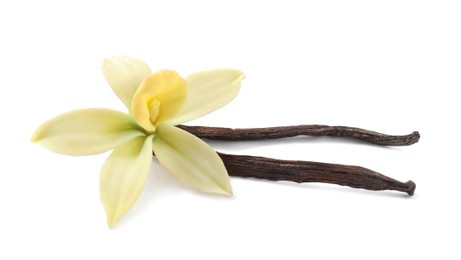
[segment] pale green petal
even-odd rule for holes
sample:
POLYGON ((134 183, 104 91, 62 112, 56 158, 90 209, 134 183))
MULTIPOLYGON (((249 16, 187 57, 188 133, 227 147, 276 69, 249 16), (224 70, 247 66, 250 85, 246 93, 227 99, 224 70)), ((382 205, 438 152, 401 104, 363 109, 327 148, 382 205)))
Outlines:
POLYGON ((112 229, 119 220, 131 207, 142 193, 152 160, 152 135, 147 137, 138 137, 116 148, 107 159, 101 169, 100 182, 100 196, 107 215, 107 223, 112 229))
POLYGON ((198 118, 214 111, 224 106, 234 99, 240 89, 241 81, 244 77, 243 73, 237 70, 227 69, 219 69, 195 73, 186 78, 188 87, 187 92, 188 93, 186 101, 180 113, 175 117, 167 121, 167 123, 175 125, 179 124, 198 118))
POLYGON ((137 89, 145 78, 151 74, 150 68, 143 62, 139 60, 124 56, 118 56, 108 59, 104 59, 102 66, 102 72, 107 81, 115 93, 130 111, 131 105, 132 98, 137 89))
POLYGON ((163 124, 157 127, 155 140, 153 142, 153 148, 156 156, 161 164, 175 177, 183 183, 203 192, 232 195, 232 191, 227 171, 221 159, 215 151, 207 144, 195 136, 174 126, 163 124))
POLYGON ((132 118, 127 114, 113 110, 107 109, 83 109, 64 113, 46 122, 37 129, 32 137, 32 142, 37 142, 53 152, 74 156, 98 154, 112 149, 119 145, 139 136, 145 135, 138 127, 132 118))
POLYGON ((186 98, 187 92, 187 88, 186 81, 175 71, 167 70, 163 70, 155 73, 146 78, 138 89, 133 97, 131 112, 137 123, 145 129, 149 131, 155 131, 156 126, 169 119, 175 116, 180 112, 186 98))

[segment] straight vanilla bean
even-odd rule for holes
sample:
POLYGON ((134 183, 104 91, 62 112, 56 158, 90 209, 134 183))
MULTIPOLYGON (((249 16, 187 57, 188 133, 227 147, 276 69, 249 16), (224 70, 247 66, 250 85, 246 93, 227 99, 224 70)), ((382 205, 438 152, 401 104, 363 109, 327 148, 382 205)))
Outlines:
POLYGON ((223 161, 230 176, 236 176, 248 178, 255 178, 276 181, 290 181, 299 183, 308 182, 315 182, 328 183, 370 190, 392 190, 404 192, 412 196, 416 187, 415 183, 411 180, 404 183, 363 167, 357 166, 334 164, 304 161, 282 160, 255 156, 237 155, 231 155, 222 153, 218 153, 223 161))
POLYGON ((179 127, 201 138, 205 138, 215 140, 227 140, 231 141, 250 140, 259 140, 283 138, 303 135, 310 136, 326 136, 343 137, 357 139, 374 144, 388 146, 404 146, 413 144, 419 141, 420 135, 417 130, 407 135, 388 135, 359 128, 342 126, 312 125, 282 126, 278 127, 256 128, 235 129, 218 127, 192 126, 180 125, 179 127))

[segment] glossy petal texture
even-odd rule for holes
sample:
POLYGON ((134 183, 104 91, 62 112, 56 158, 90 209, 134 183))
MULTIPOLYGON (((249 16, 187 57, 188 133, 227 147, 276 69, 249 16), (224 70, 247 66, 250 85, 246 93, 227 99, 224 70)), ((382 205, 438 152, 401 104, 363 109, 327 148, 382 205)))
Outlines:
POLYGON ((203 192, 232 195, 232 192, 229 179, 228 174, 222 161, 215 151, 211 147, 201 140, 193 135, 178 128, 167 124, 161 124, 157 129, 155 138, 153 142, 153 149, 160 163, 175 177, 183 183, 203 192))
POLYGON ((131 108, 131 102, 134 94, 144 79, 152 73, 149 67, 143 62, 139 60, 124 56, 118 56, 104 60, 101 68, 104 76, 115 93, 130 111, 131 108))
POLYGON ((32 142, 37 142, 53 152, 74 156, 98 154, 112 149, 138 136, 145 135, 139 128, 131 117, 124 113, 108 109, 83 109, 62 114, 46 122, 37 129, 32 138, 32 142))
POLYGON ((111 229, 130 208, 136 201, 143 190, 144 186, 152 161, 152 141, 153 135, 146 137, 138 137, 116 148, 108 158, 102 167, 100 178, 100 192, 101 200, 106 211, 108 224, 111 229))
POLYGON ((175 117, 167 121, 170 124, 176 125, 198 118, 214 111, 224 106, 234 99, 240 89, 241 81, 244 77, 243 73, 237 70, 227 69, 219 69, 195 73, 186 78, 188 89, 188 95, 185 103, 180 113, 175 117))
POLYGON ((186 82, 177 72, 169 70, 164 70, 153 74, 145 79, 140 86, 133 97, 131 112, 138 124, 148 131, 155 131, 156 126, 178 114, 181 110, 186 98, 187 92, 186 82))

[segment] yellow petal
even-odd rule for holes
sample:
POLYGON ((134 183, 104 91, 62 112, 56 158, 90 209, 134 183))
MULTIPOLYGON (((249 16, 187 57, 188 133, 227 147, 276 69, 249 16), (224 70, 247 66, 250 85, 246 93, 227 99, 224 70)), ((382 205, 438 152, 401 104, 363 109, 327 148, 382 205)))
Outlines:
POLYGON ((167 121, 167 123, 175 125, 179 124, 198 118, 214 111, 224 106, 234 99, 240 89, 241 81, 244 77, 243 73, 237 70, 227 69, 220 69, 195 73, 186 78, 188 89, 188 95, 185 103, 180 113, 175 117, 167 121))
POLYGON ((117 146, 138 136, 145 135, 138 127, 131 117, 124 113, 108 109, 83 109, 64 113, 46 122, 37 129, 32 138, 32 142, 38 142, 46 148, 54 152, 69 155, 79 156, 80 155, 90 155, 104 152, 112 149, 117 146))
POLYGON ((175 177, 183 183, 203 192, 232 195, 232 191, 227 171, 221 159, 213 149, 203 141, 191 134, 171 125, 163 124, 157 127, 155 140, 153 142, 153 148, 156 156, 161 164, 175 177))
POLYGON ((118 56, 108 59, 104 59, 102 66, 102 72, 107 81, 115 93, 130 111, 131 105, 132 98, 137 89, 144 79, 151 74, 150 68, 143 62, 139 60, 124 56, 118 56))
POLYGON ((138 124, 148 131, 155 131, 155 127, 168 119, 173 117, 179 113, 186 98, 187 92, 186 82, 180 76, 177 72, 169 70, 164 70, 153 74, 145 79, 140 86, 133 97, 131 112, 138 124))
POLYGON ((147 137, 138 137, 116 148, 107 159, 101 169, 100 182, 100 195, 102 203, 106 211, 108 224, 111 229, 135 202, 143 190, 152 160, 152 136, 147 137))

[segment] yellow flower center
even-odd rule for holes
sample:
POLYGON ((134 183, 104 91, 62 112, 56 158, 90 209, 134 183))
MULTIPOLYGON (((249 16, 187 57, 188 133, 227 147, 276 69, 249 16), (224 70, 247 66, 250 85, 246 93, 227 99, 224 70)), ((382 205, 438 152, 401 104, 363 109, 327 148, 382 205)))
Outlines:
POLYGON ((158 117, 160 108, 160 101, 157 100, 159 99, 155 99, 149 103, 150 113, 150 120, 153 125, 155 125, 155 123, 158 117))
POLYGON ((137 123, 142 127, 149 132, 155 132, 157 126, 165 121, 174 117, 180 112, 187 96, 187 83, 176 71, 166 70, 161 70, 147 77, 141 84, 133 96, 131 107, 131 112, 137 123))

